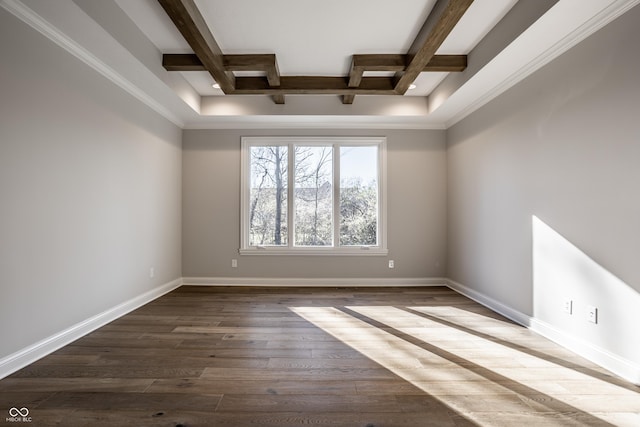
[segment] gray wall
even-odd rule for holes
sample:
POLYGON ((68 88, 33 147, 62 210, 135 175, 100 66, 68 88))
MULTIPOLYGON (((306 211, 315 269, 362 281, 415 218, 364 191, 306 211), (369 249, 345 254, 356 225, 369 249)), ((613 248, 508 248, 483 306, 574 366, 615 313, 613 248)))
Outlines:
POLYGON ((0 108, 0 358, 41 340, 158 286, 181 277, 181 131, 75 58, 0 8, 0 108), (155 278, 149 279, 149 268, 154 266, 155 278))
POLYGON ((443 277, 445 270, 446 238, 446 169, 444 131, 362 131, 336 130, 299 131, 249 130, 185 130, 183 137, 183 277, 253 277, 276 278, 282 277, 329 278, 377 278, 381 277, 408 278, 443 277), (240 235, 240 137, 252 135, 387 135, 388 201, 388 240, 389 256, 352 257, 252 256, 238 254, 240 235), (395 259, 395 270, 388 269, 388 259, 395 259), (231 268, 232 258, 238 259, 238 268, 231 268))
POLYGON ((448 200, 449 222, 448 277, 470 288, 578 338, 631 360, 640 361, 640 337, 637 332, 640 283, 640 129, 640 57, 637 46, 640 35, 640 8, 636 7, 530 77, 448 130, 448 200), (599 306, 600 318, 597 326, 586 321, 585 311, 588 304, 599 306), (574 314, 563 313, 563 299, 574 299, 574 314), (534 237, 533 215, 542 222, 534 237))

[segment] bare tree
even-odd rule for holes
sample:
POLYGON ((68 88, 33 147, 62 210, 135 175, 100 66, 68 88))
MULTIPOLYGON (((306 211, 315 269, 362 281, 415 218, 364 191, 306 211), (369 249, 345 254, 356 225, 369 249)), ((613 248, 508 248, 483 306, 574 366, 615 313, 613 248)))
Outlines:
POLYGON ((339 218, 333 218, 333 183, 332 172, 333 146, 296 146, 292 153, 285 144, 280 146, 251 146, 251 182, 249 222, 250 226, 250 241, 252 245, 286 245, 290 219, 286 216, 288 203, 295 203, 295 245, 332 245, 333 221, 340 221, 338 241, 340 245, 371 245, 377 243, 378 207, 377 184, 375 180, 366 183, 360 178, 342 179, 340 185, 339 218), (295 201, 288 201, 288 182, 292 177, 294 187, 293 192, 295 201), (295 156, 291 165, 294 172, 293 177, 288 176, 289 156, 295 156))
POLYGON ((296 203, 296 212, 300 212, 296 219, 296 243, 311 245, 324 245, 331 242, 331 217, 323 221, 321 217, 321 202, 332 196, 331 185, 331 171, 326 167, 331 165, 333 151, 331 146, 321 146, 319 147, 296 147, 296 200, 301 201, 311 205, 311 212, 305 209, 302 203, 296 203), (311 223, 307 224, 305 219, 311 219, 311 223), (324 226, 325 230, 321 232, 320 225, 324 226))
POLYGON ((267 232, 272 238, 268 240, 269 244, 281 245, 283 233, 283 215, 286 211, 283 206, 286 199, 287 169, 288 160, 286 146, 256 146, 251 148, 251 169, 252 177, 250 221, 251 232, 252 236, 262 235, 259 241, 262 245, 267 239, 267 232), (256 218, 259 211, 261 222, 258 226, 256 218), (273 209, 268 207, 272 197, 273 209))
POLYGON ((276 199, 275 228, 274 226, 274 241, 275 245, 281 245, 282 243, 281 237, 282 223, 283 186, 282 166, 281 163, 282 159, 281 146, 276 146, 274 151, 275 163, 275 169, 276 199))

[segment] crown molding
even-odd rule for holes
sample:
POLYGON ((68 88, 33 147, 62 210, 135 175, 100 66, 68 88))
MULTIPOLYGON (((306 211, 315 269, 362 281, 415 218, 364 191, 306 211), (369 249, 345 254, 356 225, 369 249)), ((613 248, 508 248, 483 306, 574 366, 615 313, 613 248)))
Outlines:
POLYGON ((554 44, 548 49, 528 62, 497 85, 489 89, 482 95, 462 109, 444 123, 446 129, 451 127, 523 80, 530 75, 567 51, 635 6, 640 3, 640 0, 616 0, 554 44))
POLYGON ((174 124, 182 128, 184 124, 183 120, 181 119, 123 76, 72 39, 59 29, 34 11, 25 5, 19 0, 0 0, 0 6, 67 51, 131 95, 174 124))
POLYGON ((241 116, 237 117, 227 116, 223 118, 207 118, 201 121, 187 122, 182 129, 201 129, 218 130, 241 129, 322 129, 326 128, 335 129, 357 129, 380 130, 446 130, 445 124, 429 122, 424 118, 407 121, 387 120, 380 117, 365 118, 358 120, 351 116, 241 116))

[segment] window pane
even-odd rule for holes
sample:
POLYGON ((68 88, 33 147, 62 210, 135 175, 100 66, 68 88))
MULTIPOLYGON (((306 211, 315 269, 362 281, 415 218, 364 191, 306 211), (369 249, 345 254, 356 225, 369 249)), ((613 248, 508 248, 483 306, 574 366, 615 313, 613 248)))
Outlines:
POLYGON ((254 246, 272 246, 287 245, 287 168, 288 164, 287 151, 287 146, 253 146, 250 150, 250 163, 251 167, 249 207, 249 245, 254 246))
POLYGON ((333 246, 333 223, 332 219, 333 213, 333 187, 332 146, 295 146, 295 181, 294 185, 295 205, 295 245, 302 246, 333 246))
POLYGON ((340 245, 346 246, 353 245, 366 246, 377 245, 378 213, 378 146, 343 146, 340 150, 340 245))

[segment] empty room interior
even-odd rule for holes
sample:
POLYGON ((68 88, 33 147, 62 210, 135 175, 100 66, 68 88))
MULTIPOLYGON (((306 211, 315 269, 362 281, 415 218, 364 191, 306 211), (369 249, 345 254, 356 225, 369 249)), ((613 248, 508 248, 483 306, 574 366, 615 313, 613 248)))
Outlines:
POLYGON ((0 425, 270 426, 327 425, 343 426, 640 426, 640 0, 275 0, 0 0, 0 425))

